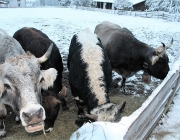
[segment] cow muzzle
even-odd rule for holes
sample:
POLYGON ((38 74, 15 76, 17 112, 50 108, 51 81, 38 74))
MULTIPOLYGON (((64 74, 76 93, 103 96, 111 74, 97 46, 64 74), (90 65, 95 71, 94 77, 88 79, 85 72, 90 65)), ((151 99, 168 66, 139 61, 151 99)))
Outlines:
POLYGON ((20 117, 22 124, 25 128, 25 129, 28 133, 32 133, 38 131, 45 129, 44 128, 45 113, 44 109, 41 105, 37 104, 32 104, 26 107, 27 108, 22 108, 20 112, 20 117))

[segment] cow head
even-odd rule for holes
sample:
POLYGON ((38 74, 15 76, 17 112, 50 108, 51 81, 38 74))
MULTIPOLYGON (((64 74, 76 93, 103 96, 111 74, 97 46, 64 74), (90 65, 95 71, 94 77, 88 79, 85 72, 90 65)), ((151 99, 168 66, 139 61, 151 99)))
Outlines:
POLYGON ((119 105, 117 105, 112 103, 108 103, 101 105, 98 106, 91 111, 90 114, 86 114, 86 116, 90 118, 98 121, 113 122, 119 122, 121 118, 121 113, 125 106, 126 102, 123 102, 119 105))
POLYGON ((20 116, 21 122, 25 129, 29 133, 41 130, 44 128, 45 113, 44 109, 41 105, 42 100, 41 93, 41 89, 46 89, 51 86, 52 86, 55 79, 56 79, 57 71, 53 68, 52 68, 45 70, 40 70, 40 63, 42 63, 48 59, 51 53, 53 45, 51 44, 49 48, 45 54, 41 57, 40 58, 36 58, 35 56, 28 52, 24 54, 14 57, 12 57, 8 59, 2 64, 0 64, 0 91, 1 101, 5 104, 6 104, 12 107, 15 113, 20 116))
POLYGON ((101 105, 98 106, 91 111, 90 110, 90 114, 86 114, 86 117, 82 118, 79 119, 75 121, 76 125, 80 127, 81 126, 85 123, 88 122, 100 121, 109 122, 119 122, 121 118, 121 114, 125 106, 126 102, 124 101, 119 105, 117 105, 112 103, 108 103, 101 105))
POLYGON ((47 92, 46 90, 43 94, 42 104, 44 108, 46 113, 45 128, 45 132, 47 133, 52 131, 53 129, 54 123, 58 115, 59 110, 61 101, 60 100, 64 98, 66 94, 66 87, 64 86, 58 94, 57 97, 55 97, 52 95, 50 94, 52 93, 47 93, 47 92))
POLYGON ((166 49, 168 49, 173 43, 173 38, 168 46, 165 46, 164 42, 163 44, 162 42, 162 46, 160 46, 152 50, 152 51, 149 55, 148 53, 149 60, 148 64, 148 68, 147 72, 151 75, 155 77, 160 79, 164 79, 168 73, 169 69, 169 64, 168 66, 169 59, 166 53, 166 49))

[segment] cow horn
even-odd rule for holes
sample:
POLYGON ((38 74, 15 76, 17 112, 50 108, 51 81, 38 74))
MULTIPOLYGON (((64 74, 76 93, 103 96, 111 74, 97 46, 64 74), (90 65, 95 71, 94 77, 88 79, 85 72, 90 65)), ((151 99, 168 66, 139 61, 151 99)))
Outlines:
POLYGON ((42 57, 38 58, 38 60, 39 64, 40 64, 46 61, 50 56, 52 51, 53 45, 53 43, 51 43, 48 49, 44 55, 42 57))
POLYGON ((98 119, 98 116, 94 114, 85 114, 86 117, 96 120, 98 119))
POLYGON ((162 42, 161 42, 164 48, 165 48, 165 44, 162 42))
POLYGON ((169 45, 165 47, 167 49, 171 47, 173 43, 173 37, 169 45))

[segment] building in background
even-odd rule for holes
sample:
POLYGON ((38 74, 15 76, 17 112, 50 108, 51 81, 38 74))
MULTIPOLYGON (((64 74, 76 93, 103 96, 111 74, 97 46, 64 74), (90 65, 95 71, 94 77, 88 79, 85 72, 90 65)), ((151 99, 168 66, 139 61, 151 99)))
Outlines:
POLYGON ((6 1, 0 0, 0 8, 4 7, 8 7, 8 3, 10 2, 6 1))
POLYGON ((96 7, 96 8, 107 9, 114 9, 114 0, 93 0, 93 2, 96 7))
POLYGON ((26 7, 26 0, 4 0, 0 1, 0 7, 8 7, 12 8, 21 7, 26 7))
POLYGON ((145 1, 147 0, 129 0, 133 5, 133 10, 136 11, 143 11, 149 8, 145 5, 145 1))

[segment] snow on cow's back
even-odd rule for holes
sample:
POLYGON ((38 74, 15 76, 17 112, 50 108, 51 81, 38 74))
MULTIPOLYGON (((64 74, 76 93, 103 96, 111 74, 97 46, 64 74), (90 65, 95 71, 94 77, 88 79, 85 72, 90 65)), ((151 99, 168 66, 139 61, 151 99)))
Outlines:
POLYGON ((82 48, 81 52, 82 60, 87 64, 87 68, 86 69, 89 79, 89 86, 92 92, 93 93, 94 93, 96 97, 99 101, 99 104, 101 104, 105 103, 107 99, 106 99, 105 95, 106 96, 105 88, 100 86, 105 84, 102 80, 104 76, 104 75, 101 64, 103 63, 104 58, 104 54, 102 48, 96 44, 100 43, 97 36, 88 29, 85 29, 77 35, 78 37, 78 41, 81 45, 82 43, 82 48))

